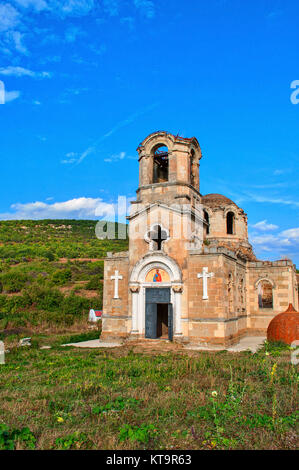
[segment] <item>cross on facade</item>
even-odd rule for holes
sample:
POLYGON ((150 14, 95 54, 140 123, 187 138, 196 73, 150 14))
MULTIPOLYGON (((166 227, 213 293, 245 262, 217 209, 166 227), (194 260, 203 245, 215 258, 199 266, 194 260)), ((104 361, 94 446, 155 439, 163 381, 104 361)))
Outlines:
POLYGON ((214 273, 208 273, 208 267, 203 267, 203 272, 198 274, 197 275, 198 278, 202 278, 203 280, 203 294, 202 299, 207 300, 208 300, 208 279, 214 276, 214 273))
POLYGON ((119 299, 119 293, 118 291, 119 283, 118 281, 123 279, 123 276, 121 275, 119 275, 119 271, 117 270, 116 270, 114 275, 112 277, 111 275, 111 280, 113 280, 115 281, 114 286, 114 299, 119 299))
POLYGON ((162 245, 163 241, 167 240, 168 236, 166 231, 162 229, 160 225, 158 225, 154 227, 153 231, 150 232, 149 237, 152 241, 156 242, 157 246, 157 250, 159 251, 162 249, 162 245))

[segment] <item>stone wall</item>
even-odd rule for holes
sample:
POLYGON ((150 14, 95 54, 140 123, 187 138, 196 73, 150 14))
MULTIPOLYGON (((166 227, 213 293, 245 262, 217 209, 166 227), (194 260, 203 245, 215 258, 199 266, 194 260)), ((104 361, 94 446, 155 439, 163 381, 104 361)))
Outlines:
POLYGON ((294 304, 295 309, 298 309, 298 289, 296 282, 295 268, 292 262, 288 260, 283 260, 274 262, 265 262, 261 261, 248 263, 247 285, 248 293, 248 299, 250 315, 248 321, 248 330, 250 334, 264 335, 271 320, 278 314, 286 310, 290 302, 294 304), (273 309, 264 309, 259 307, 258 298, 258 282, 263 279, 270 281, 273 287, 273 309))
POLYGON ((103 303, 102 330, 101 340, 112 340, 127 337, 131 329, 131 316, 129 310, 129 298, 128 294, 129 272, 129 259, 128 252, 123 252, 119 253, 108 253, 104 263, 104 280, 103 303), (111 276, 113 276, 116 270, 120 272, 118 273, 124 278, 119 281, 119 299, 114 299, 114 280, 111 280, 111 276))
POLYGON ((237 208, 237 206, 227 206, 220 208, 213 209, 206 207, 203 208, 209 213, 210 230, 209 233, 206 237, 208 239, 218 238, 234 240, 244 240, 248 241, 247 217, 242 209, 237 208), (235 215, 234 226, 234 232, 232 235, 227 234, 227 225, 226 216, 228 212, 233 212, 235 215))
POLYGON ((246 278, 245 273, 246 267, 245 262, 237 259, 233 253, 225 250, 215 249, 213 253, 202 254, 191 251, 188 260, 188 323, 189 329, 188 333, 185 326, 184 336, 189 336, 189 340, 195 343, 207 343, 227 345, 237 341, 246 332, 246 309, 245 286, 246 278), (213 272, 214 276, 208 279, 208 300, 203 300, 203 279, 198 279, 197 274, 202 272, 204 267, 208 267, 209 272, 213 272), (244 290, 242 302, 238 283, 240 279, 244 280, 244 290), (229 275, 231 278, 231 285, 228 284, 229 275))

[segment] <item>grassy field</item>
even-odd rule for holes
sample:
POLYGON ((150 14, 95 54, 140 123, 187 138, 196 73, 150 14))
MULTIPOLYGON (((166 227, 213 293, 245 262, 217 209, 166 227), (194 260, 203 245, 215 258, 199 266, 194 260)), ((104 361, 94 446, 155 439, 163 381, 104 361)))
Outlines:
POLYGON ((276 347, 264 349, 254 355, 249 352, 231 354, 226 352, 143 352, 127 347, 110 350, 86 350, 60 347, 57 343, 49 350, 39 350, 40 342, 29 348, 12 348, 6 357, 6 364, 0 367, 0 448, 35 449, 295 449, 297 441, 296 427, 296 414, 298 377, 296 368, 290 362, 290 352, 276 347))

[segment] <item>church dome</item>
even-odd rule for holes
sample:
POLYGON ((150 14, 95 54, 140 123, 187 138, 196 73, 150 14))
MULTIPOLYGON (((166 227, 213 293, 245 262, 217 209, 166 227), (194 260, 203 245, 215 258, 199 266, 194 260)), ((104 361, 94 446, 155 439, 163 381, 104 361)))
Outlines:
POLYGON ((202 204, 212 208, 223 206, 233 205, 237 207, 237 205, 231 200, 225 196, 220 194, 209 194, 202 197, 202 204))

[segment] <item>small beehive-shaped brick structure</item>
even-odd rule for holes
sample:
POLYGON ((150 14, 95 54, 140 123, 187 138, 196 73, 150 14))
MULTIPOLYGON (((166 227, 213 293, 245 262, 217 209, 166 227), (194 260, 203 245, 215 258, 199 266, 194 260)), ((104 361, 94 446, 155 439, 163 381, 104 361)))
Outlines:
POLYGON ((279 314, 273 318, 268 327, 267 332, 267 337, 268 341, 281 341, 285 343, 290 345, 294 341, 299 339, 299 314, 290 303, 288 309, 284 312, 279 314))

